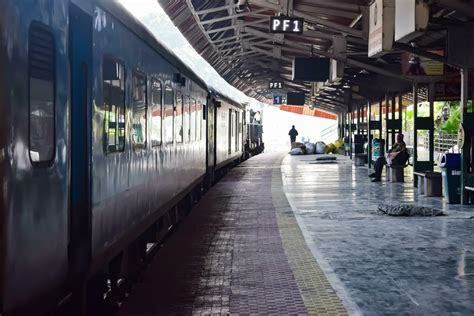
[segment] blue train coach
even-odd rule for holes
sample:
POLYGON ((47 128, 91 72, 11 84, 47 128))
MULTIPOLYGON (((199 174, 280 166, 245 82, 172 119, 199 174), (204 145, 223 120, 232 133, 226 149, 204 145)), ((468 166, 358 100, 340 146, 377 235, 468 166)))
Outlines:
POLYGON ((206 83, 156 40, 145 28, 114 1, 74 0, 3 0, 0 16, 0 180, 0 315, 44 314, 55 310, 60 303, 80 297, 79 301, 93 302, 102 299, 107 288, 117 286, 117 281, 135 273, 150 244, 155 243, 183 216, 220 171, 248 156, 244 149, 256 147, 248 144, 248 111, 245 106, 211 91, 206 83))

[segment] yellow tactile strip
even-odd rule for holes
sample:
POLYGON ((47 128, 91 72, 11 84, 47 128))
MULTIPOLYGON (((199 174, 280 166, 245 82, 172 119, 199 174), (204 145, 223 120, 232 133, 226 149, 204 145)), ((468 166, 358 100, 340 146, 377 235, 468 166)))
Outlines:
MULTIPOLYGON (((272 181, 272 196, 283 246, 289 262, 292 271, 300 289, 302 297, 308 311, 309 315, 348 315, 347 311, 328 280, 316 261, 306 243, 290 205, 283 190, 282 174, 280 168, 273 168, 272 181)), ((281 160, 277 160, 278 165, 281 165, 281 160)))

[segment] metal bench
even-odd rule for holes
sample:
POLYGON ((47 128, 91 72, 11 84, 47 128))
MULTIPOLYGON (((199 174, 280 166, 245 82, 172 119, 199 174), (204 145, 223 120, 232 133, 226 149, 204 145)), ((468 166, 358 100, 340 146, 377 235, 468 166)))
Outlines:
POLYGON ((408 165, 386 165, 386 180, 390 182, 404 182, 404 169, 408 165))
POLYGON ((368 155, 364 153, 357 153, 359 154, 354 154, 354 160, 355 166, 364 166, 365 162, 366 163, 368 155))
MULTIPOLYGON (((467 202, 469 204, 473 204, 474 187, 468 186, 464 186, 464 191, 466 191, 468 199, 467 202)), ((462 201, 462 194, 461 196, 461 203, 462 201)))
POLYGON ((418 194, 424 194, 428 197, 435 196, 442 196, 442 177, 440 172, 428 171, 426 172, 414 172, 414 174, 417 178, 418 194))

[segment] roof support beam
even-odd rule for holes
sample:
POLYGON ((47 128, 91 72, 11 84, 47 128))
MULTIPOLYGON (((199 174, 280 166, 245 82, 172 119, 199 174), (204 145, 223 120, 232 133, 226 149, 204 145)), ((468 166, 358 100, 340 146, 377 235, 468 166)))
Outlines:
POLYGON ((313 12, 312 13, 312 14, 316 15, 341 17, 350 19, 354 19, 358 16, 357 12, 341 10, 342 9, 335 9, 319 7, 314 5, 298 4, 296 4, 295 7, 296 10, 313 12))
POLYGON ((225 53, 226 53, 237 50, 242 50, 242 47, 240 46, 235 46, 237 47, 233 47, 225 49, 219 50, 220 53, 225 55, 225 53))
MULTIPOLYGON (((256 47, 252 45, 249 45, 249 49, 262 54, 272 57, 274 57, 272 53, 271 53, 266 50, 256 47)), ((293 59, 285 56, 281 56, 279 59, 289 62, 292 62, 293 59)))
POLYGON ((474 8, 471 2, 462 1, 458 0, 437 0, 438 5, 447 8, 454 10, 458 13, 465 16, 470 18, 474 18, 474 8))
POLYGON ((398 42, 394 42, 394 47, 401 50, 408 52, 437 61, 447 64, 447 59, 443 56, 433 53, 426 51, 422 49, 398 42))
POLYGON ((339 111, 346 112, 348 107, 347 105, 335 104, 329 103, 322 100, 315 99, 313 107, 318 108, 318 107, 324 109, 328 111, 339 111))
POLYGON ((246 52, 241 52, 237 54, 231 55, 233 56, 227 56, 222 59, 224 60, 231 60, 235 58, 236 57, 251 55, 258 53, 258 51, 244 51, 246 52))
POLYGON ((264 12, 267 10, 258 10, 254 12, 249 12, 238 14, 230 15, 223 17, 215 18, 207 20, 200 21, 201 24, 204 25, 219 22, 228 20, 241 17, 249 16, 253 16, 262 12, 264 12))
POLYGON ((214 44, 225 42, 232 40, 238 40, 242 38, 249 37, 250 37, 250 35, 244 34, 239 34, 241 35, 236 35, 231 37, 227 37, 217 40, 211 42, 214 44))
POLYGON ((227 5, 219 7, 212 8, 198 11, 196 11, 196 14, 200 15, 202 14, 206 14, 214 12, 222 11, 230 9, 235 8, 239 5, 236 4, 230 4, 232 5, 227 5))
POLYGON ((365 36, 363 32, 364 31, 357 30, 344 25, 320 18, 311 15, 295 10, 294 12, 295 16, 301 17, 305 19, 306 21, 317 24, 326 26, 327 27, 331 29, 335 30, 344 34, 351 35, 358 38, 364 38, 365 36))
POLYGON ((334 102, 327 101, 320 99, 317 98, 314 102, 317 103, 321 103, 331 107, 334 109, 335 108, 347 110, 348 106, 347 104, 334 103, 334 102))
POLYGON ((205 30, 207 34, 211 34, 229 30, 234 30, 238 28, 241 28, 246 26, 258 24, 267 22, 267 19, 260 19, 258 20, 246 23, 244 23, 240 25, 233 25, 216 29, 205 30))

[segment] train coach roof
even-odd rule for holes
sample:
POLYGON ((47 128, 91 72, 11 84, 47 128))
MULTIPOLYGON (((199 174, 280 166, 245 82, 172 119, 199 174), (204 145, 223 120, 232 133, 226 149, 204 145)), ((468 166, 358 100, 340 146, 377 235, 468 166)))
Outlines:
POLYGON ((217 92, 218 91, 210 87, 209 91, 210 95, 218 99, 223 100, 228 103, 233 104, 233 105, 241 108, 245 108, 245 104, 243 104, 234 100, 231 98, 221 93, 217 92))
POLYGON ((97 0, 97 4, 115 17, 138 36, 146 43, 160 54, 184 75, 197 83, 207 90, 210 89, 206 82, 200 77, 189 67, 181 61, 177 55, 166 47, 149 31, 147 27, 136 18, 121 4, 116 1, 104 0, 97 0))

